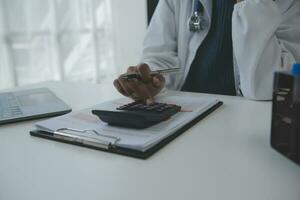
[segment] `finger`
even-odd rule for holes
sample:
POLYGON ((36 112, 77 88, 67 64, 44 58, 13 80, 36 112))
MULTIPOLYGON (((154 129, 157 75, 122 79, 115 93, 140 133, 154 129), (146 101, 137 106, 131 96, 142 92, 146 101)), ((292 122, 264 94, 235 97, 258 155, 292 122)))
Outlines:
POLYGON ((165 78, 161 75, 157 75, 153 77, 152 82, 153 86, 156 88, 160 88, 164 86, 165 84, 165 78))
POLYGON ((154 102, 154 98, 152 97, 153 98, 148 98, 146 101, 147 106, 148 105, 152 105, 154 102))
POLYGON ((131 95, 132 98, 136 100, 137 99, 145 102, 147 98, 152 98, 153 95, 152 94, 144 83, 136 79, 131 79, 133 80, 128 80, 127 83, 128 84, 127 86, 134 92, 131 95))
POLYGON ((163 76, 161 75, 157 75, 153 77, 153 81, 151 83, 147 84, 147 86, 149 90, 151 93, 152 97, 156 96, 162 89, 165 85, 165 80, 163 76))
POLYGON ((131 66, 129 68, 128 66, 127 73, 138 73, 137 67, 131 66))
POLYGON ((122 78, 120 78, 119 77, 118 82, 124 91, 127 93, 129 97, 133 94, 131 93, 134 93, 134 89, 133 91, 129 84, 128 82, 129 81, 122 78))
POLYGON ((119 82, 117 78, 116 81, 115 79, 113 83, 115 87, 122 95, 123 95, 128 97, 129 95, 122 87, 119 82))
POLYGON ((156 88, 160 88, 161 86, 161 82, 157 77, 153 77, 153 81, 152 85, 156 88))
POLYGON ((145 98, 144 99, 144 100, 153 98, 153 96, 152 92, 151 92, 149 87, 147 87, 149 86, 145 84, 141 84, 138 86, 140 91, 145 98))
POLYGON ((130 95, 128 96, 135 100, 143 100, 147 98, 147 97, 144 92, 140 87, 140 85, 143 85, 143 83, 135 79, 133 79, 125 80, 121 78, 120 77, 119 82, 124 90, 130 95))
POLYGON ((150 82, 152 79, 151 75, 151 71, 148 65, 147 64, 143 64, 139 66, 138 65, 137 69, 142 81, 146 83, 150 82))
POLYGON ((151 93, 147 87, 144 83, 135 79, 134 79, 130 81, 130 84, 133 89, 134 87, 134 90, 140 98, 140 100, 141 100, 145 101, 148 98, 152 97, 151 93))

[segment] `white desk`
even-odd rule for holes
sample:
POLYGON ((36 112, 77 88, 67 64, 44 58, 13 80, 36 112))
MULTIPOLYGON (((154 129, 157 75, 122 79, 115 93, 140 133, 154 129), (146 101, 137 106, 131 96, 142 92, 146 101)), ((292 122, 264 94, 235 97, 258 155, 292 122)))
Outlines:
MULTIPOLYGON (((135 200, 139 199, 146 200, 162 199, 179 200, 191 199, 204 200, 300 200, 300 167, 275 152, 269 145, 271 104, 266 102, 255 102, 236 97, 219 97, 226 104, 220 109, 162 149, 147 160, 141 160, 38 138, 32 137, 28 133, 35 121, 19 123, 10 125, 0 126, 0 200, 106 200, 135 200)), ((80 83, 65 83, 49 82, 34 87, 47 86, 76 110, 81 109, 119 96, 110 85, 96 85, 80 83)))

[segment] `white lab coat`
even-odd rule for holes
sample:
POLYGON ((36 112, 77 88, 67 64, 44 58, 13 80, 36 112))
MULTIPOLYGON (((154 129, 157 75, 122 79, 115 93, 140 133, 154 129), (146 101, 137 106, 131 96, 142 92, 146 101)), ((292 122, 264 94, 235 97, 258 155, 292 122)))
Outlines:
MULTIPOLYGON (((247 98, 259 100, 270 100, 272 96, 273 80, 273 73, 277 70, 288 70, 294 62, 300 62, 300 0, 257 0, 245 0, 236 4, 234 10, 232 19, 233 33, 233 54, 236 88, 247 98)), ((192 12, 192 0, 160 0, 149 27, 148 32, 145 38, 143 52, 141 62, 146 63, 153 69, 161 69, 175 67, 181 67, 182 73, 177 75, 172 75, 166 78, 166 88, 171 89, 180 90, 184 83, 193 60, 199 47, 209 32, 212 12, 212 0, 200 0, 205 8, 205 18, 208 23, 208 28, 198 33, 191 33, 188 29, 188 22, 192 12)))

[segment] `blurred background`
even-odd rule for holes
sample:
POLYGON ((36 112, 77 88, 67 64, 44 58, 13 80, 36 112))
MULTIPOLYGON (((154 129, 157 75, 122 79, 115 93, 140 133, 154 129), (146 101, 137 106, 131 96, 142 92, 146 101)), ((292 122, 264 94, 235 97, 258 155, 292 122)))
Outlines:
POLYGON ((139 61, 143 40, 146 30, 149 16, 146 14, 153 13, 153 5, 145 0, 0 0, 0 89, 3 89, 50 80, 79 81, 83 81, 96 83, 109 82, 113 80, 116 76, 124 71, 128 66, 137 64, 139 61), (150 12, 146 9, 152 9, 150 12))

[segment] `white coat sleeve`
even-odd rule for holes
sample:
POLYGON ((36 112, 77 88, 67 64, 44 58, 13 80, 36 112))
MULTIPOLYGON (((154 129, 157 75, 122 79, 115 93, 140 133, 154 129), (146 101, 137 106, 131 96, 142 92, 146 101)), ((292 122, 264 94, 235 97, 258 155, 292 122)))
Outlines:
MULTIPOLYGON (((244 96, 250 99, 261 100, 268 100, 272 99, 273 79, 274 70, 285 70, 290 69, 291 65, 296 61, 296 57, 295 52, 300 52, 300 37, 295 37, 292 35, 300 35, 300 30, 297 23, 293 24, 285 25, 285 21, 289 21, 279 9, 278 5, 273 0, 246 0, 235 5, 232 21, 233 23, 233 41, 234 57, 240 77, 240 87, 244 96), (279 32, 283 33, 280 36, 279 32)), ((298 3, 298 7, 290 10, 296 14, 289 13, 289 18, 300 18, 300 13, 296 10, 300 8, 298 3)), ((295 22, 299 22, 299 20, 294 20, 295 22)))
POLYGON ((163 69, 167 68, 178 67, 177 44, 177 35, 174 9, 174 4, 173 0, 160 0, 151 21, 144 42, 141 62, 149 65, 152 70, 163 69))

